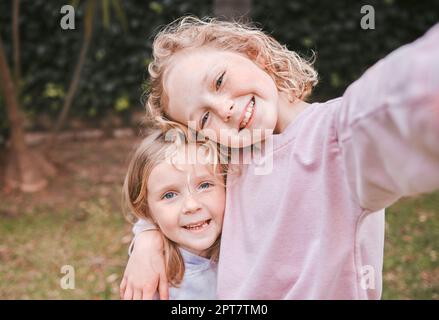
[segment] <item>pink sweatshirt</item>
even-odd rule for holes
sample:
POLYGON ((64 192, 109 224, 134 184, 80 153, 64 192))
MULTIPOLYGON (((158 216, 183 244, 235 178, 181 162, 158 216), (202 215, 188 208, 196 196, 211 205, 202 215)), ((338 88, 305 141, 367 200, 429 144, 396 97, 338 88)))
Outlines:
POLYGON ((315 103, 305 109, 285 131, 271 139, 273 150, 273 171, 267 175, 256 175, 253 164, 244 166, 239 178, 228 177, 227 200, 218 273, 218 298, 224 299, 380 299, 384 240, 384 209, 402 196, 432 190, 439 186, 439 24, 425 36, 412 44, 400 48, 372 67, 357 81, 349 87, 343 97, 321 104, 315 103))
POLYGON ((239 176, 228 175, 227 198, 218 271, 218 299, 379 299, 381 295, 384 239, 384 209, 402 196, 431 191, 439 187, 439 24, 423 37, 395 51, 369 69, 363 76, 349 87, 343 97, 323 103, 315 103, 306 108, 284 132, 266 140, 274 149, 264 157, 272 157, 273 168, 267 175, 257 175, 255 164, 243 165, 239 176))

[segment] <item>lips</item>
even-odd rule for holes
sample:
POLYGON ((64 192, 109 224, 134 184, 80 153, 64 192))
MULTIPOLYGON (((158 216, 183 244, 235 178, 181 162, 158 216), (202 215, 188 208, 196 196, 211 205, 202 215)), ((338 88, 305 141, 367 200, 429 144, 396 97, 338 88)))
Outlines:
POLYGON ((208 226, 210 223, 212 219, 206 219, 208 220, 204 220, 189 224, 184 225, 183 228, 184 228, 191 231, 196 231, 201 230, 208 226))
POLYGON ((243 113, 241 116, 239 126, 239 130, 241 130, 247 127, 251 121, 253 117, 255 109, 255 97, 253 96, 243 111, 243 113))

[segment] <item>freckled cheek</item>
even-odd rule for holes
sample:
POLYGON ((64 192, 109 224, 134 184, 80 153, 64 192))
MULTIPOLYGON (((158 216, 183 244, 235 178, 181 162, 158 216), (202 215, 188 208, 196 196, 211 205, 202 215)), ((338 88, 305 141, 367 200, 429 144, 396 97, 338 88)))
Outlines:
POLYGON ((231 86, 234 96, 240 96, 249 94, 254 93, 258 95, 262 98, 271 98, 272 91, 277 91, 277 88, 272 78, 262 70, 258 70, 255 72, 250 73, 244 72, 242 74, 238 74, 232 79, 233 83, 231 86))
POLYGON ((232 71, 231 70, 229 76, 226 81, 226 85, 228 84, 236 91, 242 91, 247 90, 254 85, 255 81, 255 73, 253 72, 249 72, 247 68, 237 68, 232 71))
POLYGON ((255 91, 258 88, 255 85, 254 81, 251 80, 250 77, 242 76, 238 76, 237 78, 233 80, 233 82, 230 87, 231 87, 232 94, 235 96, 243 96, 255 91))
POLYGON ((161 229, 164 234, 168 237, 172 239, 174 239, 175 235, 181 230, 177 220, 171 220, 167 219, 161 222, 163 223, 160 226, 161 229))
POLYGON ((153 209, 156 214, 153 214, 157 223, 164 232, 167 230, 171 231, 179 226, 179 209, 174 206, 165 205, 163 206, 158 205, 153 208, 153 209))
POLYGON ((209 203, 209 209, 214 218, 219 224, 222 223, 224 213, 225 209, 225 193, 223 192, 218 192, 211 200, 209 203))

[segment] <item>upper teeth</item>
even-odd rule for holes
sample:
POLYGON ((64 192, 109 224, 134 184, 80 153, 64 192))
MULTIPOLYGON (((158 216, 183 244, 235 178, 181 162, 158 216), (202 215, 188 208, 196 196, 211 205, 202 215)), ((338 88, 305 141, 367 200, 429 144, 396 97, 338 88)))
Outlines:
POLYGON ((199 229, 206 226, 207 224, 208 226, 209 220, 207 220, 196 224, 192 224, 184 226, 184 228, 189 229, 199 229))
POLYGON ((253 112, 254 108, 255 101, 253 97, 252 99, 246 110, 243 120, 242 120, 240 128, 242 129, 243 128, 246 126, 249 120, 250 119, 253 112))

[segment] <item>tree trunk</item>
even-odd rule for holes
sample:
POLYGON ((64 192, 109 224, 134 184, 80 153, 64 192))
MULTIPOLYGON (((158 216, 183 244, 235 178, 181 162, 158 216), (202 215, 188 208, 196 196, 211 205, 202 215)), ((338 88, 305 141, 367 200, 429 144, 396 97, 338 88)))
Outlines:
POLYGON ((20 4, 20 0, 14 0, 13 3, 12 35, 13 43, 13 53, 14 69, 14 73, 15 87, 17 96, 19 96, 20 88, 21 68, 20 53, 19 18, 20 4))
POLYGON ((5 181, 6 189, 19 188, 25 192, 34 192, 44 188, 47 184, 47 176, 55 174, 55 168, 47 162, 42 156, 30 151, 25 142, 23 123, 23 117, 21 113, 9 67, 7 61, 1 37, 0 38, 0 86, 4 94, 11 135, 11 141, 6 162, 5 181))
POLYGON ((88 50, 91 42, 93 30, 94 17, 95 9, 95 1, 90 1, 87 3, 86 14, 84 21, 84 37, 81 49, 77 63, 75 67, 73 75, 70 84, 63 106, 48 142, 45 148, 46 152, 50 151, 56 143, 58 133, 64 125, 66 119, 69 111, 73 102, 74 97, 78 87, 81 76, 81 73, 86 60, 88 50))
POLYGON ((237 20, 245 22, 251 19, 251 9, 252 5, 251 0, 214 0, 214 13, 216 17, 223 18, 230 21, 237 20))

